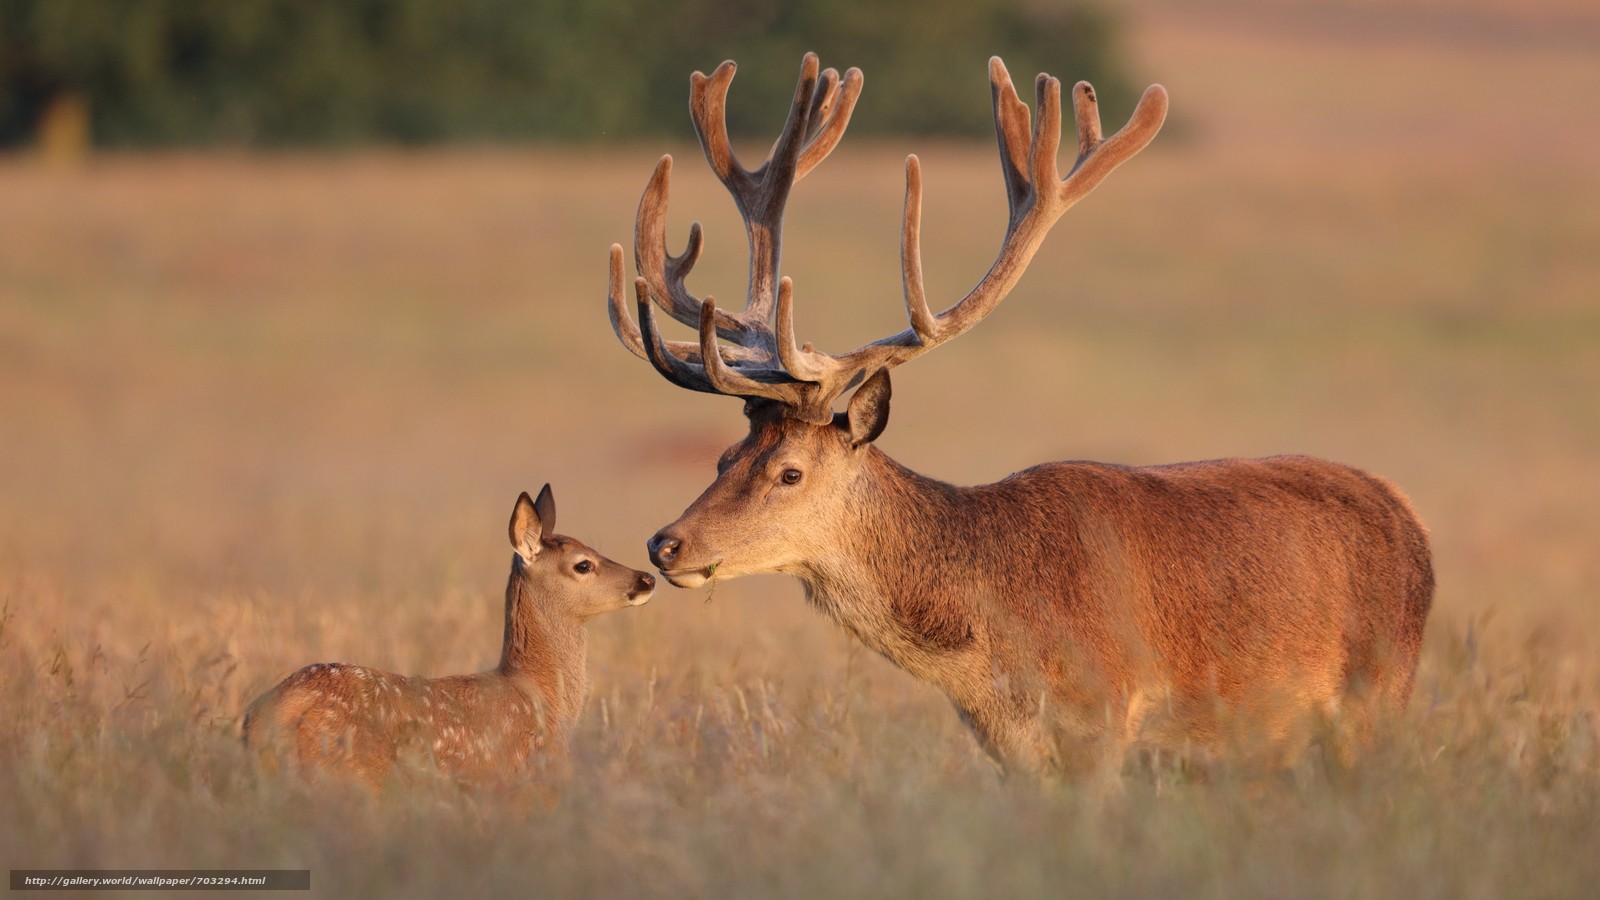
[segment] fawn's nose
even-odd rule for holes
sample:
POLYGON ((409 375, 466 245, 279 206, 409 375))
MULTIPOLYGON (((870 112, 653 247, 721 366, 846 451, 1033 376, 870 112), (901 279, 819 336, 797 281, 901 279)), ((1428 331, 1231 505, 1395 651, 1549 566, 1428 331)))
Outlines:
POLYGON ((656 584, 656 579, 653 575, 646 573, 639 573, 636 579, 635 588, 637 593, 646 593, 652 591, 656 584))
POLYGON ((669 568, 676 559, 680 551, 682 544, 681 539, 671 536, 664 530, 657 533, 649 539, 647 546, 651 560, 658 568, 665 569, 669 568))

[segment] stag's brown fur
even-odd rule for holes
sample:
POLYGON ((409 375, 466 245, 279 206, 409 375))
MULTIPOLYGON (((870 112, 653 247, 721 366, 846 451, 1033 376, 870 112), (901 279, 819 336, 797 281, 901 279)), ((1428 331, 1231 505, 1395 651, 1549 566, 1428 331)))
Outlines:
POLYGON ((718 480, 662 535, 681 541, 664 571, 678 584, 699 584, 713 563, 716 578, 779 570, 799 576, 811 601, 874 650, 945 691, 984 747, 1011 769, 1073 770, 1112 762, 1129 743, 1210 743, 1236 736, 1239 724, 1276 754, 1296 752, 1320 720, 1342 721, 1340 733, 1359 742, 1380 712, 1402 707, 1409 695, 1434 584, 1426 533, 1396 487, 1358 469, 1302 456, 1212 461, 1137 468, 1090 462, 1048 463, 981 487, 957 487, 911 472, 868 444, 853 444, 848 423, 816 426, 756 410, 750 435, 725 455, 718 480), (782 470, 802 471, 800 484, 783 485, 782 470))
POLYGON ((1409 694, 1434 583, 1425 531, 1397 488, 1354 468, 1303 457, 1215 461, 1140 468, 1081 462, 1044 464, 990 485, 962 489, 914 474, 871 447, 888 422, 889 371, 970 330, 1006 297, 1058 218, 1154 139, 1168 109, 1165 89, 1150 85, 1122 130, 1103 135, 1095 90, 1081 81, 1071 91, 1078 155, 1064 176, 1057 162, 1063 127, 1061 83, 1044 73, 1035 80, 1035 121, 998 57, 988 66, 1001 165, 1010 214, 996 261, 970 293, 936 315, 925 296, 920 249, 921 172, 916 157, 908 158, 901 246, 902 284, 910 327, 837 356, 795 343, 792 282, 777 276, 779 239, 789 188, 836 145, 862 83, 860 73, 824 70, 807 54, 786 125, 765 163, 753 170, 737 164, 721 117, 733 63, 691 81, 691 115, 709 163, 736 201, 751 239, 750 281, 744 311, 732 315, 689 293, 686 281, 703 244, 698 224, 681 255, 666 252, 664 223, 671 157, 663 157, 641 200, 635 230, 637 326, 625 308, 622 248, 611 248, 609 314, 620 341, 679 387, 745 398, 752 433, 722 456, 717 479, 681 517, 650 540, 651 559, 679 587, 760 571, 799 576, 811 601, 868 644, 916 676, 943 688, 986 748, 1010 768, 1077 770, 1113 762, 1130 742, 1214 743, 1235 735, 1262 740, 1272 753, 1294 753, 1320 719, 1345 725, 1336 733, 1359 743, 1381 711, 1400 707, 1409 694), (657 326, 653 305, 700 331, 698 342, 666 341, 657 326), (833 414, 835 401, 857 384, 844 415, 833 414))
POLYGON ((533 514, 534 503, 522 494, 512 518, 512 542, 517 548, 506 590, 505 625, 501 661, 495 669, 481 673, 437 678, 407 677, 365 667, 323 662, 299 669, 251 705, 242 725, 245 744, 273 766, 285 755, 305 768, 353 776, 374 785, 382 782, 399 760, 433 761, 443 773, 462 780, 481 781, 517 776, 531 763, 559 756, 581 711, 587 690, 585 621, 599 613, 648 601, 654 577, 614 563, 572 538, 550 533, 555 512, 546 487, 539 500, 540 514, 533 514))

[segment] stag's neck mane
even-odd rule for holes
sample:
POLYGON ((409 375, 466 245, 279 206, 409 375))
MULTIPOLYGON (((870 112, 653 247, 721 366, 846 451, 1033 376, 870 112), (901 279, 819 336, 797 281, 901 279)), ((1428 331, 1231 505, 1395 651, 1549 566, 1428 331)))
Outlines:
POLYGON ((988 639, 982 600, 997 588, 989 574, 998 563, 995 536, 980 527, 976 509, 986 488, 963 488, 920 475, 870 446, 866 451, 855 495, 859 519, 841 531, 828 550, 809 561, 797 572, 805 586, 807 599, 869 646, 903 668, 954 693, 952 678, 965 668, 960 661, 978 659, 988 639))

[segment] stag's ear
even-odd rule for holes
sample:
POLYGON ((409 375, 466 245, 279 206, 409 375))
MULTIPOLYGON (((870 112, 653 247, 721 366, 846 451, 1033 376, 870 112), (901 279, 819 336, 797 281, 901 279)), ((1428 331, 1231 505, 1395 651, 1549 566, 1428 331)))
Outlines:
POLYGON ((526 562, 531 562, 540 552, 541 520, 534 501, 523 491, 518 498, 510 521, 509 530, 510 541, 517 554, 526 562))
POLYGON ((858 388, 849 401, 844 424, 849 433, 852 445, 858 448, 874 441, 884 430, 888 421, 891 393, 891 387, 887 369, 879 369, 858 388))

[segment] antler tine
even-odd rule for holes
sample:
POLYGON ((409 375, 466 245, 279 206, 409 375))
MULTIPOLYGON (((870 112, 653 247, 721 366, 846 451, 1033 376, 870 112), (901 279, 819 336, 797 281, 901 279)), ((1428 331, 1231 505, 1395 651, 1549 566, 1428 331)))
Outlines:
POLYGON ((642 196, 637 210, 635 228, 635 265, 637 270, 650 280, 657 298, 672 317, 687 324, 698 324, 700 301, 687 293, 681 282, 668 286, 668 261, 680 263, 676 268, 685 276, 698 256, 701 235, 698 228, 692 228, 688 244, 683 254, 675 258, 667 251, 665 233, 666 209, 670 188, 670 178, 673 161, 670 155, 662 155, 642 196))
POLYGON ((1060 80, 1041 72, 1036 80, 1036 105, 1037 120, 1034 127, 1029 161, 1036 205, 1054 199, 1051 195, 1039 195, 1046 187, 1057 184, 1060 180, 1057 158, 1060 149, 1061 125, 1060 80))
POLYGON ((996 56, 990 58, 989 65, 995 124, 1012 223, 1018 218, 1030 192, 1029 183, 1030 114, 1028 108, 1019 97, 1007 70, 1000 58, 996 56))
POLYGON ((812 372, 809 362, 801 353, 795 343, 793 317, 793 281, 785 275, 780 280, 778 292, 775 326, 776 349, 783 367, 794 377, 811 380, 816 373, 812 372))
POLYGON ((656 369, 673 384, 692 390, 710 393, 718 393, 704 374, 704 367, 691 364, 671 351, 660 336, 649 295, 649 286, 647 280, 641 277, 635 279, 636 304, 644 335, 644 347, 647 357, 656 369))
POLYGON ((815 53, 809 52, 804 55, 792 103, 784 124, 763 165, 752 174, 762 181, 764 200, 770 198, 766 212, 781 216, 788 191, 796 179, 796 170, 801 151, 807 142, 807 134, 811 131, 810 120, 814 108, 819 105, 819 95, 824 95, 830 89, 823 84, 819 68, 819 59, 815 53))
POLYGON ((902 235, 902 268, 904 299, 911 326, 921 344, 930 344, 937 340, 938 323, 927 306, 920 251, 920 225, 922 194, 920 160, 913 154, 906 159, 906 183, 902 235))
POLYGON ((691 75, 691 117, 710 166, 718 177, 733 191, 736 178, 748 181, 748 174, 735 160, 727 134, 725 108, 728 89, 737 67, 731 59, 720 64, 709 77, 697 71, 691 75))
MULTIPOLYGON (((641 198, 636 217, 635 232, 635 263, 637 270, 649 279, 654 299, 673 319, 693 327, 698 326, 702 302, 688 291, 685 281, 698 259, 703 246, 703 230, 697 221, 691 225, 688 242, 682 254, 672 255, 666 248, 665 224, 673 160, 669 154, 661 157, 641 198)), ((748 329, 743 323, 724 313, 718 319, 719 331, 731 339, 742 342, 748 329)))
POLYGON ((820 384, 825 382, 839 369, 839 362, 828 354, 816 352, 808 342, 802 348, 795 345, 793 315, 793 282, 786 276, 780 280, 777 303, 775 340, 777 353, 784 369, 789 375, 798 380, 820 384))
POLYGON ((649 359, 640 330, 626 310, 623 297, 624 286, 623 251, 621 245, 613 243, 610 250, 609 269, 608 316, 614 331, 622 344, 635 355, 643 359, 649 359))
POLYGON ((1099 118, 1094 89, 1085 81, 1074 86, 1074 105, 1078 121, 1080 145, 1078 161, 1060 188, 1063 211, 1089 193, 1116 168, 1141 151, 1153 140, 1164 122, 1169 104, 1168 94, 1163 86, 1156 84, 1147 87, 1129 120, 1119 131, 1102 141, 1085 139, 1098 137, 1100 130, 1099 118))
MULTIPOLYGON (((809 134, 795 171, 795 180, 799 180, 830 154, 840 141, 848 125, 864 84, 864 78, 860 68, 851 67, 845 74, 842 81, 838 80, 836 71, 830 68, 823 75, 833 74, 833 83, 828 96, 813 104, 813 110, 809 118, 809 134)), ((819 81, 818 93, 820 98, 822 86, 819 81)))
POLYGON ((1092 86, 1086 81, 1079 81, 1073 87, 1073 100, 1079 145, 1078 158, 1074 167, 1099 145, 1103 138, 1096 97, 1092 86))
POLYGON ((802 147, 810 145, 833 108, 839 94, 840 76, 836 69, 830 67, 821 70, 811 97, 806 118, 806 127, 802 135, 802 147))
MULTIPOLYGON (((687 292, 685 281, 700 257, 703 246, 703 229, 699 221, 691 222, 688 239, 684 250, 681 254, 674 255, 668 252, 665 257, 664 272, 668 285, 676 294, 671 303, 672 309, 682 305, 697 309, 699 301, 687 292), (694 301, 689 304, 682 301, 694 301)), ((678 319, 686 324, 694 324, 698 320, 692 321, 678 319)))

